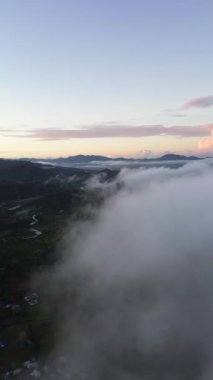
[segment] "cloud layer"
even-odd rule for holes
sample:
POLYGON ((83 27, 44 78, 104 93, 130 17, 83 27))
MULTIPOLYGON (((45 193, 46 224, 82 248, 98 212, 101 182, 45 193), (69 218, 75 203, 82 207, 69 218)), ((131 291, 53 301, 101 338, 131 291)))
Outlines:
POLYGON ((129 379, 162 380, 211 380, 213 375, 213 335, 212 330, 213 308, 212 292, 213 284, 212 253, 212 236, 213 214, 212 204, 213 184, 213 168, 204 163, 197 163, 188 165, 178 170, 165 169, 133 170, 123 170, 111 188, 115 193, 108 199, 93 223, 81 228, 79 238, 73 248, 73 226, 67 236, 68 246, 64 254, 63 262, 53 274, 52 294, 60 309, 59 328, 61 337, 57 342, 51 365, 55 366, 55 358, 63 352, 65 359, 60 375, 61 379, 76 377, 87 380, 129 379), (115 191, 119 186, 120 192, 115 191))
POLYGON ((135 138, 140 137, 163 136, 192 137, 207 137, 212 135, 213 131, 213 124, 209 124, 190 126, 176 126, 166 127, 162 125, 150 125, 136 126, 120 125, 117 124, 113 125, 100 125, 84 127, 77 129, 34 129, 27 132, 23 132, 16 135, 16 137, 29 138, 45 141, 52 141, 70 139, 111 138, 135 138))

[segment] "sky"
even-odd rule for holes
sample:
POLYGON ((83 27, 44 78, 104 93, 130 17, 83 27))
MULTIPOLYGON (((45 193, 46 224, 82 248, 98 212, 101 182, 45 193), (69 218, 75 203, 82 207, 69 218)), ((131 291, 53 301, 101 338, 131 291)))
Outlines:
POLYGON ((0 157, 53 157, 80 154, 101 154, 111 156, 152 156, 167 152, 172 152, 188 154, 213 155, 213 50, 212 46, 213 26, 213 0, 42 0, 1 0, 0 8, 0 157))

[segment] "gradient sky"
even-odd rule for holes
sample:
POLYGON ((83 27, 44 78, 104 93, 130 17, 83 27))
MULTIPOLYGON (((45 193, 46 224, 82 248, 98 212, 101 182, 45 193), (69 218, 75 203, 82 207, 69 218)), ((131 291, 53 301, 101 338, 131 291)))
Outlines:
POLYGON ((0 157, 39 157, 62 156, 77 154, 94 154, 136 156, 152 153, 157 154, 168 151, 203 154, 213 154, 213 46, 212 42, 213 30, 213 0, 207 0, 17 0, 1 0, 0 8, 0 157))

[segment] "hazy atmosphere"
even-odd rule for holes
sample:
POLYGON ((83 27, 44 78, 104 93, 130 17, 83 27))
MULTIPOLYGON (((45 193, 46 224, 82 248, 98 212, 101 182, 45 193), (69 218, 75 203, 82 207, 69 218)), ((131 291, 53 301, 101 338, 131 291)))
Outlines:
POLYGON ((213 380, 213 374, 213 239, 213 51, 212 47, 213 25, 213 0, 2 0, 0 4, 0 250, 0 380, 213 380))

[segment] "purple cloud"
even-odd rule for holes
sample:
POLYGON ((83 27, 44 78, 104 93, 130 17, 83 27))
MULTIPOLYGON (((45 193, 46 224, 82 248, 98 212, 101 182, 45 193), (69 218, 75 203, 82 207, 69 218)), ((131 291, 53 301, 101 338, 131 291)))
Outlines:
POLYGON ((162 125, 124 126, 115 124, 117 125, 107 125, 91 126, 85 127, 78 129, 49 129, 51 128, 33 129, 26 133, 16 134, 16 137, 31 138, 43 141, 51 141, 70 139, 112 138, 135 138, 140 137, 163 136, 192 137, 207 137, 213 135, 213 124, 204 125, 188 126, 176 126, 166 127, 162 125))
POLYGON ((181 109, 189 109, 194 107, 201 108, 208 108, 213 106, 213 95, 209 95, 209 96, 197 98, 192 99, 188 101, 179 108, 181 109))

